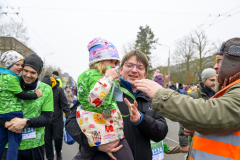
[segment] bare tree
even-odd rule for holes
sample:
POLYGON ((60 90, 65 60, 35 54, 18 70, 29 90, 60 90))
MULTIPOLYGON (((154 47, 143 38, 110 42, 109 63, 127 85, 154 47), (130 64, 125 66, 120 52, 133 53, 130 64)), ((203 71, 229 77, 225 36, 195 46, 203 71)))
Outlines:
POLYGON ((183 39, 179 40, 176 44, 176 49, 174 53, 173 59, 176 61, 181 62, 179 63, 184 63, 184 65, 182 69, 188 73, 190 70, 190 61, 192 61, 194 57, 195 54, 194 45, 192 42, 191 37, 184 37, 183 39))
POLYGON ((203 68, 204 69, 208 62, 206 58, 208 56, 213 55, 213 51, 214 49, 213 45, 215 45, 209 40, 204 31, 199 31, 195 30, 191 35, 191 40, 194 45, 196 52, 197 56, 196 58, 199 68, 198 67, 198 72, 202 72, 203 68))
POLYGON ((27 43, 29 39, 28 32, 27 34, 27 29, 23 24, 22 22, 12 21, 5 23, 0 23, 0 36, 9 37, 13 37, 20 41, 21 43, 26 44, 27 44, 27 43))
POLYGON ((4 7, 2 3, 0 3, 0 21, 4 13, 3 12, 3 7, 4 7))
POLYGON ((124 55, 132 50, 133 50, 137 49, 135 47, 135 43, 136 42, 132 41, 130 42, 129 42, 124 45, 123 44, 122 50, 122 54, 120 55, 124 56, 124 55))
POLYGON ((53 66, 47 65, 45 66, 47 67, 44 67, 41 73, 39 79, 40 77, 40 81, 42 77, 43 78, 45 75, 49 75, 52 76, 52 72, 54 71, 58 71, 60 79, 61 78, 63 78, 61 76, 62 72, 61 68, 53 66))

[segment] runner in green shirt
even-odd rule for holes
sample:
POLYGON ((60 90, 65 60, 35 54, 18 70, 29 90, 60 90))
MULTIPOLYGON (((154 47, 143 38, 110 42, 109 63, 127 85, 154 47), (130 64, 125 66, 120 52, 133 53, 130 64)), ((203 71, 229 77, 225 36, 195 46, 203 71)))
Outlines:
MULTIPOLYGON (((43 62, 40 57, 35 54, 32 54, 26 58, 24 62, 23 67, 22 77, 20 77, 20 85, 23 90, 28 93, 34 93, 35 89, 40 89, 42 92, 42 97, 35 100, 26 100, 22 101, 22 106, 23 118, 15 118, 9 122, 5 122, 5 127, 9 130, 16 133, 22 133, 22 140, 18 149, 18 159, 35 160, 44 160, 44 127, 50 123, 53 112, 53 97, 52 90, 50 86, 38 81, 38 76, 41 72, 43 66, 43 62)), ((6 154, 8 149, 5 149, 2 154, 1 160, 6 158, 6 154)))

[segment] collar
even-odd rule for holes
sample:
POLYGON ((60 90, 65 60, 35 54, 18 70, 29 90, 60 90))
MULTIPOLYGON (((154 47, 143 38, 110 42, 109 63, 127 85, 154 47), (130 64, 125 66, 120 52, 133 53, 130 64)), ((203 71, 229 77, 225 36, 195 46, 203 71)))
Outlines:
POLYGON ((131 83, 125 80, 120 77, 120 81, 121 80, 123 85, 133 94, 135 98, 136 98, 136 97, 139 92, 139 90, 137 90, 134 94, 131 83))
POLYGON ((210 89, 211 88, 205 87, 204 88, 204 89, 210 98, 214 95, 215 95, 215 92, 210 89))
POLYGON ((55 78, 56 80, 60 78, 58 77, 55 78))
POLYGON ((205 88, 203 82, 200 83, 200 88, 201 94, 205 94, 206 95, 210 98, 214 95, 215 95, 215 92, 210 89, 206 87, 205 88))
POLYGON ((14 76, 18 78, 19 80, 20 77, 12 72, 11 70, 1 67, 0 68, 0 73, 5 74, 9 74, 14 76))
POLYGON ((24 78, 20 77, 20 85, 23 90, 28 91, 33 91, 37 89, 39 85, 40 81, 39 82, 37 78, 36 81, 34 83, 30 84, 26 84, 23 79, 24 78))

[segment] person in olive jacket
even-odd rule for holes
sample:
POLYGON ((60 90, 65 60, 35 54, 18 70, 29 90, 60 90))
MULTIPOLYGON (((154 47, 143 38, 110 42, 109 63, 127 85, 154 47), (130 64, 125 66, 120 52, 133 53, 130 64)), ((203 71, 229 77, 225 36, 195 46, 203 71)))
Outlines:
MULTIPOLYGON (((136 85, 139 90, 144 91, 152 100, 153 98, 152 108, 165 116, 170 119, 177 122, 181 123, 183 127, 189 130, 193 130, 199 133, 204 135, 217 134, 225 135, 230 134, 236 132, 240 130, 240 110, 239 106, 240 102, 240 83, 237 83, 229 88, 224 95, 218 98, 214 98, 209 100, 199 99, 194 99, 191 97, 182 95, 169 89, 165 89, 155 82, 145 79, 143 80, 136 80, 136 85)), ((229 84, 239 81, 240 77, 240 38, 235 38, 228 40, 228 46, 221 46, 226 50, 223 55, 222 51, 219 53, 217 53, 217 62, 214 68, 216 71, 217 76, 216 89, 215 91, 218 92, 229 84), (236 47, 238 55, 234 55, 230 49, 231 46, 236 47)))
MULTIPOLYGON (((131 116, 123 117, 124 129, 124 134, 127 141, 133 154, 135 160, 152 160, 152 152, 151 148, 150 141, 151 140, 158 142, 164 139, 168 131, 168 127, 165 119, 161 114, 151 109, 152 100, 143 92, 137 90, 134 84, 136 79, 143 79, 146 77, 149 64, 146 56, 141 52, 137 50, 133 50, 125 55, 122 60, 120 68, 120 73, 121 77, 119 82, 121 86, 128 90, 135 96, 138 107, 133 111, 131 116)), ((110 145, 106 144, 98 147, 90 147, 84 134, 80 129, 76 120, 76 107, 81 104, 77 101, 72 108, 72 112, 67 120, 65 125, 66 129, 73 139, 75 139, 80 145, 79 150, 86 148, 90 150, 97 151, 95 155, 91 160, 111 160, 106 153, 117 151, 116 147, 118 146, 119 141, 116 141, 114 145, 110 145)), ((121 114, 125 115, 129 114, 129 109, 127 105, 123 100, 125 98, 131 103, 133 103, 133 99, 123 93, 119 98, 117 102, 119 108, 121 112, 121 114)), ((73 160, 77 160, 77 158, 80 153, 79 152, 73 160)))

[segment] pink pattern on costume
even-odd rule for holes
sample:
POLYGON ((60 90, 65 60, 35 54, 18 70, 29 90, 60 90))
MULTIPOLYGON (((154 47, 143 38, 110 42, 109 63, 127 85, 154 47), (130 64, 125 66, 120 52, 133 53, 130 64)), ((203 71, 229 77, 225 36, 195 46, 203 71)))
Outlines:
POLYGON ((83 111, 82 114, 82 116, 87 114, 91 112, 89 111, 83 111))
POLYGON ((91 104, 91 98, 89 96, 89 101, 91 104))
POLYGON ((95 125, 94 124, 90 124, 88 127, 89 129, 94 128, 95 128, 95 125))
POLYGON ((115 136, 117 134, 114 133, 112 134, 108 134, 103 137, 104 140, 109 139, 115 136))

